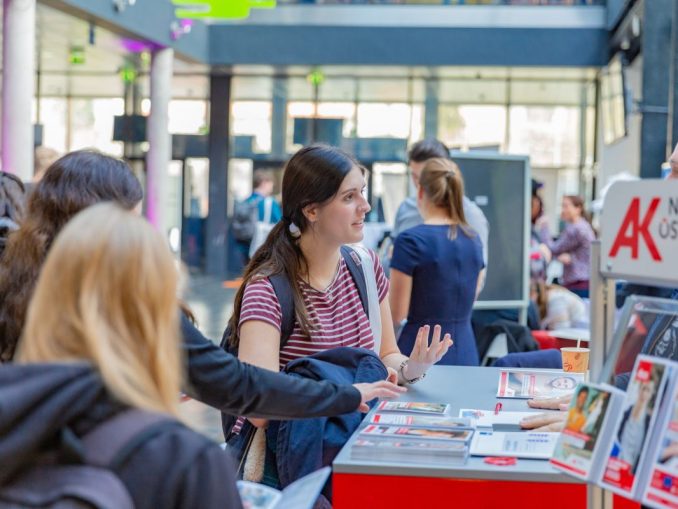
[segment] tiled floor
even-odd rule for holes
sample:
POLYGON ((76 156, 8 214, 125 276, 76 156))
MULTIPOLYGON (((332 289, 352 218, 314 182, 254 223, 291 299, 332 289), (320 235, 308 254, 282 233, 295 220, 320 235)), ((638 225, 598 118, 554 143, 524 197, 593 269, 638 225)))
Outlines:
MULTIPOLYGON (((222 281, 211 277, 201 276, 192 276, 185 297, 187 303, 195 315, 199 329, 209 338, 218 343, 232 312, 232 304, 235 293, 235 289, 224 289, 222 281)), ((218 442, 223 442, 223 435, 221 426, 220 413, 214 409, 194 400, 186 400, 180 406, 182 416, 188 424, 218 442)))

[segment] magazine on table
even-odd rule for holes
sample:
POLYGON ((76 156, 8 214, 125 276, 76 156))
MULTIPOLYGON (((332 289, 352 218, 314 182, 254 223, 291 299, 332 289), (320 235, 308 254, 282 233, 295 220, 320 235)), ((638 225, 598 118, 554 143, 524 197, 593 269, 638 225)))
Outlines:
POLYGON ((388 401, 381 401, 377 407, 377 411, 382 412, 405 412, 429 414, 440 415, 446 414, 449 408, 449 404, 426 402, 410 402, 388 401))
POLYGON ((597 482, 601 475, 602 465, 614 437, 612 430, 617 420, 625 395, 623 391, 608 385, 587 383, 578 385, 568 408, 565 426, 558 439, 551 462, 554 467, 581 479, 592 482, 597 482))
POLYGON ((658 415, 656 430, 650 440, 651 444, 648 454, 649 460, 648 476, 642 481, 642 501, 644 505, 660 508, 678 508, 678 380, 675 376, 667 393, 665 409, 658 415))
POLYGON ((414 440, 407 439, 377 440, 370 437, 365 438, 361 436, 351 445, 351 458, 355 460, 381 461, 411 463, 445 465, 455 465, 462 464, 466 461, 468 454, 468 445, 462 441, 414 440))
POLYGON ((456 441, 464 443, 468 442, 473 434, 473 430, 469 429, 450 429, 400 426, 394 426, 374 424, 370 424, 360 432, 359 437, 369 439, 391 438, 406 439, 414 439, 424 441, 456 441))
POLYGON ((544 411, 498 411, 492 410, 470 409, 463 408, 459 412, 459 417, 469 420, 472 427, 494 429, 498 431, 509 431, 509 428, 515 428, 515 431, 519 431, 520 426, 520 422, 523 418, 538 415, 544 411), (508 428, 506 429, 498 429, 500 428, 508 428))
POLYGON ((566 372, 559 370, 501 369, 499 375, 497 397, 502 398, 549 398, 572 394, 578 383, 584 382, 584 373, 578 373, 566 372))
POLYGON ((549 459, 552 455, 559 433, 526 431, 520 432, 505 432, 485 430, 477 430, 474 434, 470 447, 470 454, 477 456, 504 456, 533 459, 549 459))
POLYGON ((457 418, 450 416, 424 415, 389 413, 373 413, 370 418, 371 424, 389 425, 443 429, 463 429, 472 427, 470 419, 457 418))
POLYGON ((648 452, 654 442, 649 438, 654 437, 655 444, 659 433, 654 430, 660 410, 665 387, 673 372, 669 361, 639 354, 635 363, 619 415, 613 428, 613 442, 604 456, 602 476, 599 484, 603 487, 629 498, 638 500, 646 481, 653 458, 648 452))
POLYGON ((294 482, 281 491, 264 485, 247 481, 238 481, 237 486, 242 501, 243 509, 312 509, 331 472, 331 467, 324 467, 294 482))

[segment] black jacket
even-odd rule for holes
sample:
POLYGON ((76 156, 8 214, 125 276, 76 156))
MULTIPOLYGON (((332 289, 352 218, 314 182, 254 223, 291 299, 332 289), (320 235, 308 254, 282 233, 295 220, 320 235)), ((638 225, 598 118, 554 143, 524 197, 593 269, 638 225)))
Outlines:
POLYGON ((188 385, 184 391, 196 399, 229 414, 276 419, 304 418, 337 415, 355 411, 361 402, 360 393, 350 385, 340 385, 325 381, 316 381, 297 378, 242 363, 238 359, 204 337, 182 313, 181 329, 188 360, 188 385))
MULTIPOLYGON (((55 364, 7 365, 0 367, 0 485, 31 463, 40 452, 58 450, 63 447, 59 439, 61 430, 67 427, 81 437, 95 426, 125 408, 108 394, 99 377, 86 363, 55 364)), ((116 472, 129 491, 137 509, 174 508, 225 508, 242 509, 236 489, 234 471, 230 458, 215 443, 177 423, 162 430, 137 448, 116 472)))

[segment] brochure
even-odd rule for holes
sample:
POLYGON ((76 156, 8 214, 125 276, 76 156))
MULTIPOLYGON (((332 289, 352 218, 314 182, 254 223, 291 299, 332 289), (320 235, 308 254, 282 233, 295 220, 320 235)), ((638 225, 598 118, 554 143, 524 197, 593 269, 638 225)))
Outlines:
POLYGON ((612 429, 617 419, 625 396, 624 392, 611 386, 586 383, 578 386, 568 408, 565 426, 559 437, 551 462, 553 466, 569 474, 587 481, 595 482, 599 479, 603 462, 606 453, 610 448, 613 437, 612 429))
POLYGON ((651 464, 647 478, 643 481, 644 491, 642 500, 644 505, 660 508, 678 508, 678 381, 674 380, 672 387, 667 393, 667 408, 658 420, 656 439, 651 439, 653 443, 650 454, 651 464))
POLYGON ((643 483, 640 481, 648 476, 649 463, 647 451, 650 445, 650 436, 654 435, 655 423, 660 409, 665 386, 672 372, 668 361, 643 355, 639 355, 634 366, 621 410, 613 430, 613 443, 606 454, 600 484, 603 488, 611 490, 626 497, 638 500, 643 483))
POLYGON ((559 370, 501 369, 499 375, 497 397, 504 398, 545 398, 562 396, 568 394, 572 394, 578 383, 584 382, 584 373, 578 373, 566 372, 559 370))
POLYGON ((405 427, 370 424, 360 432, 360 438, 371 439, 390 438, 447 441, 457 441, 465 443, 471 438, 474 430, 466 429, 449 429, 416 427, 405 427))
POLYGON ((410 402, 388 401, 381 401, 377 407, 377 411, 390 412, 408 412, 441 415, 446 414, 449 407, 449 404, 425 402, 410 402))
POLYGON ((552 455, 559 434, 547 432, 503 432, 484 430, 477 430, 471 442, 469 454, 479 456, 505 456, 534 459, 549 459, 552 455))
POLYGON ((519 411, 503 411, 496 412, 493 410, 469 409, 460 409, 459 416, 461 418, 469 419, 472 427, 481 428, 491 428, 500 431, 498 428, 507 427, 515 427, 517 432, 520 427, 520 422, 523 418, 543 413, 543 411, 531 411, 527 412, 519 411))
POLYGON ((352 444, 351 451, 351 458, 357 460, 381 461, 411 463, 435 464, 441 465, 464 464, 468 455, 468 445, 459 441, 413 440, 408 439, 402 440, 395 439, 391 440, 377 440, 361 437, 352 444))
POLYGON ((373 413, 370 418, 371 424, 393 425, 442 429, 467 429, 472 427, 471 421, 468 419, 443 416, 402 414, 390 413, 373 413))
POLYGON ((331 472, 331 467, 324 467, 294 482, 281 491, 264 485, 246 481, 238 481, 237 486, 242 501, 243 509, 312 509, 331 472))

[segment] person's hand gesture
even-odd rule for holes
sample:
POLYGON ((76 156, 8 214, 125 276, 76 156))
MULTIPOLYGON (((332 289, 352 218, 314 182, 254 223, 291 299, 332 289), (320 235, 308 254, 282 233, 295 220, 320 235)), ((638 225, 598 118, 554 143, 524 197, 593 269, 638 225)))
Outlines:
MULTIPOLYGON (((383 380, 372 383, 359 383, 352 385, 361 393, 361 403, 357 410, 364 413, 369 411, 368 402, 376 398, 394 398, 407 391, 407 389, 399 386, 387 380, 383 380)), ((389 372, 389 374, 389 380, 391 377, 389 372)))
POLYGON ((431 327, 427 325, 419 328, 413 349, 409 357, 407 364, 403 369, 403 376, 408 380, 413 380, 419 378, 425 374, 429 367, 438 362, 447 352, 453 343, 451 336, 447 333, 441 341, 441 328, 439 324, 434 327, 433 334, 430 345, 428 340, 431 327))
POLYGON ((528 406, 532 408, 552 410, 559 410, 563 411, 567 410, 572 398, 572 394, 567 394, 562 396, 546 398, 539 398, 531 399, 527 401, 528 406))
POLYGON ((524 417, 520 422, 521 428, 533 431, 548 432, 559 432, 563 430, 567 419, 567 413, 563 412, 547 412, 532 416, 524 417))

